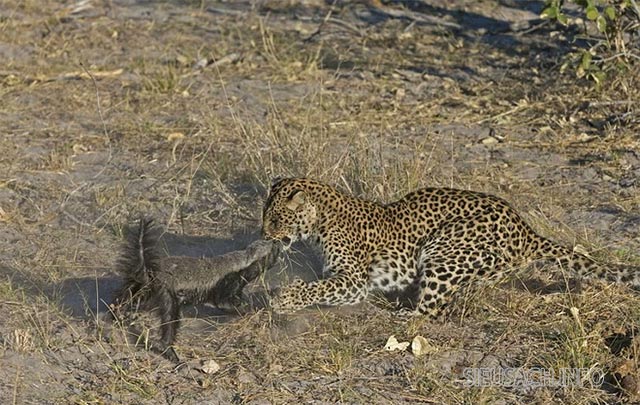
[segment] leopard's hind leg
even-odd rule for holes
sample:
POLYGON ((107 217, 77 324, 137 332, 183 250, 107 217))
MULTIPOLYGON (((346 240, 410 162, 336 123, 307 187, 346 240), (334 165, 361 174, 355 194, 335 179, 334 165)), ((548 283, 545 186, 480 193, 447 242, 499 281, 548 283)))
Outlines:
POLYGON ((460 223, 452 224, 449 229, 444 229, 439 237, 430 239, 419 249, 417 257, 417 267, 419 276, 416 280, 419 290, 415 311, 433 317, 437 317, 459 289, 473 282, 488 280, 496 281, 503 276, 509 262, 497 241, 489 234, 483 233, 481 237, 474 230, 475 224, 471 220, 467 223, 460 223))

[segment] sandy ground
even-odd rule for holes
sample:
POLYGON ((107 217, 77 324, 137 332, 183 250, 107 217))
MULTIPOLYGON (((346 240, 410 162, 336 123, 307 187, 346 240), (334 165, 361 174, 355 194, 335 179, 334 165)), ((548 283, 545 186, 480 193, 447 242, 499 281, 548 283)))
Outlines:
MULTIPOLYGON (((420 186, 451 186, 492 192, 506 198, 543 234, 611 262, 638 262, 640 215, 640 118, 636 70, 598 90, 558 68, 579 28, 564 29, 538 19, 542 1, 423 1, 378 3, 359 1, 99 1, 63 2, 26 0, 0 3, 0 245, 3 251, 0 273, 0 402, 5 403, 595 403, 631 402, 637 397, 639 295, 628 287, 567 281, 558 269, 540 266, 508 283, 463 296, 444 320, 401 319, 374 300, 351 308, 309 309, 291 317, 278 317, 254 304, 238 309, 187 308, 176 348, 188 365, 179 369, 125 339, 126 328, 111 328, 100 319, 121 281, 113 270, 125 228, 142 213, 156 218, 167 229, 168 253, 194 256, 215 255, 242 248, 259 236, 261 209, 271 178, 278 176, 310 176, 335 185, 348 193, 388 202, 420 186), (526 384, 469 386, 465 369, 563 369, 602 370, 606 385, 531 386, 526 384), (423 335, 434 350, 420 358, 407 351, 384 351, 390 334, 405 342, 423 335), (212 359, 221 367, 216 373, 204 373, 201 366, 212 359)), ((246 291, 250 301, 295 276, 313 280, 322 265, 313 250, 302 244, 246 291)))

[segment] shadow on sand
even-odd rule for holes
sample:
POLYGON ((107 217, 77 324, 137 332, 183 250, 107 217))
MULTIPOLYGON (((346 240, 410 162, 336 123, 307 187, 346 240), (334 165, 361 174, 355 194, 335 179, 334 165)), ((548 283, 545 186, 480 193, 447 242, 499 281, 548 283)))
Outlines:
MULTIPOLYGON (((115 272, 96 272, 92 275, 68 278, 56 284, 51 284, 35 276, 7 266, 0 266, 0 277, 8 279, 12 287, 22 290, 30 297, 42 296, 59 305, 64 312, 77 319, 92 320, 102 316, 109 310, 108 306, 122 285, 122 278, 115 272)), ((296 277, 309 281, 319 278, 313 269, 321 270, 321 261, 308 247, 295 245, 292 250, 281 255, 280 260, 271 268, 266 270, 264 274, 246 287, 245 293, 247 304, 243 306, 242 313, 255 311, 265 306, 270 291, 296 277)), ((229 239, 221 239, 164 233, 159 242, 162 250, 169 256, 213 257, 244 248, 259 237, 257 234, 238 234, 229 239)), ((188 305, 183 307, 183 319, 192 318, 215 317, 218 322, 224 322, 234 318, 240 313, 236 308, 217 308, 207 305, 192 306, 188 305)), ((113 263, 121 252, 114 252, 113 263)))

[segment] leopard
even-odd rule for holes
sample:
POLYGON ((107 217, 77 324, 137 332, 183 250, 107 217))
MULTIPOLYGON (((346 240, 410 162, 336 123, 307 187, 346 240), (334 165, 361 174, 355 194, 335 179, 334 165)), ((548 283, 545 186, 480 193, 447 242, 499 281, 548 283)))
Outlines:
POLYGON ((402 310, 437 318, 462 287, 488 281, 497 282, 517 269, 539 260, 554 260, 563 269, 567 269, 578 279, 600 279, 608 282, 623 283, 636 287, 640 285, 640 268, 621 264, 601 264, 589 256, 538 234, 505 199, 488 193, 455 188, 429 187, 416 190, 395 201, 385 204, 346 194, 331 186, 309 178, 282 178, 274 181, 263 207, 262 235, 266 239, 280 242, 284 250, 288 250, 294 242, 307 240, 319 247, 323 258, 325 277, 309 282, 297 278, 274 293, 271 300, 271 307, 275 313, 289 314, 310 306, 337 306, 358 304, 376 290, 386 294, 408 291, 412 297, 402 310))

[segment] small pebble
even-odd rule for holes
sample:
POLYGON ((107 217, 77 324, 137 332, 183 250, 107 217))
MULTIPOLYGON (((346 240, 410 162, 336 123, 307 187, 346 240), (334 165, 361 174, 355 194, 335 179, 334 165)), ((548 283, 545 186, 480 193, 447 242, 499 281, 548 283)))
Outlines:
POLYGON ((487 137, 481 140, 481 143, 485 145, 493 145, 499 143, 499 140, 494 137, 490 136, 487 137))
POLYGON ((638 389, 637 381, 636 380, 631 374, 627 374, 622 380, 620 384, 623 389, 629 394, 633 394, 637 393, 638 389))
POLYGON ((208 374, 213 374, 219 371, 221 367, 220 366, 215 360, 208 360, 203 362, 201 367, 200 369, 203 373, 208 374))

